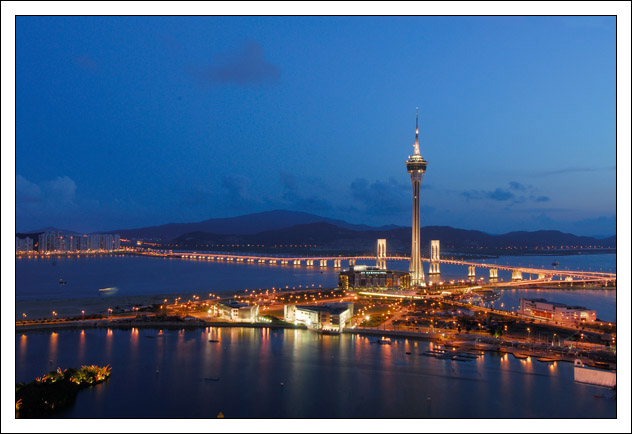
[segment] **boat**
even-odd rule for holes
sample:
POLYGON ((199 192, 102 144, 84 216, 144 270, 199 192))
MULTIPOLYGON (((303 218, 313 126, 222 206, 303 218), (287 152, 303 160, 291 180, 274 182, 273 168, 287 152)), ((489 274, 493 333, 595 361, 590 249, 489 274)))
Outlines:
POLYGON ((586 367, 580 359, 576 359, 574 365, 574 381, 576 382, 589 384, 611 388, 616 388, 616 371, 612 371, 608 370, 586 367))
POLYGON ((541 362, 555 362, 559 360, 561 360, 555 357, 540 357, 536 359, 541 362))
POLYGON ((391 341, 390 338, 383 338, 375 342, 381 345, 391 345, 391 341))
POLYGON ((530 356, 520 353, 516 353, 518 352, 514 353, 513 352, 513 356, 518 359, 526 359, 530 356))
POLYGON ((216 343, 220 342, 219 340, 215 339, 209 339, 209 342, 213 342, 216 343))
POLYGON ((59 280, 59 284, 62 285, 64 285, 68 283, 62 279, 64 278, 60 278, 59 280))
POLYGON ((555 267, 560 265, 559 264, 559 263, 556 259, 551 265, 555 267))
POLYGON ((106 293, 107 293, 113 290, 115 288, 111 287, 107 287, 109 288, 104 288, 98 289, 98 291, 100 295, 106 293))
POLYGON ((320 334, 325 335, 340 335, 341 333, 340 331, 336 330, 332 330, 326 329, 328 330, 320 330, 320 334))

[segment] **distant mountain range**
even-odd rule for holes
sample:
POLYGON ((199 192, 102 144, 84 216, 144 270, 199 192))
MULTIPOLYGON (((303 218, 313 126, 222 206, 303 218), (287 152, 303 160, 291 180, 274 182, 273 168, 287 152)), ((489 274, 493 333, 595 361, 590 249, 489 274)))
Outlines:
MULTIPOLYGON (((120 234, 122 238, 150 240, 167 244, 174 248, 198 248, 240 245, 263 245, 267 248, 284 245, 306 245, 319 250, 340 250, 373 251, 377 238, 386 238, 389 252, 410 252, 411 228, 393 225, 377 227, 352 224, 339 220, 302 212, 276 210, 227 218, 218 218, 192 223, 171 223, 163 225, 132 229, 121 229, 103 232, 120 234)), ((440 239, 442 249, 491 250, 504 250, 508 248, 528 249, 543 248, 547 246, 591 246, 603 248, 616 248, 616 236, 604 238, 588 237, 548 230, 528 232, 524 231, 512 232, 500 235, 492 235, 480 231, 459 229, 446 226, 427 226, 421 228, 422 250, 433 239, 440 239)), ((56 228, 43 228, 39 232, 56 228)))
MULTIPOLYGON (((184 234, 172 240, 170 244, 183 248, 209 247, 225 245, 263 245, 269 248, 284 245, 308 245, 320 250, 344 250, 373 251, 378 238, 386 238, 389 252, 406 252, 410 251, 411 229, 402 227, 393 229, 353 230, 339 227, 330 223, 320 222, 293 226, 276 230, 264 231, 254 234, 221 234, 198 231, 184 234)), ((514 232, 501 235, 492 235, 478 231, 457 229, 446 226, 427 226, 420 229, 422 251, 429 245, 430 240, 439 239, 443 248, 475 250, 480 249, 488 250, 514 248, 522 250, 540 248, 547 246, 574 246, 610 248, 616 248, 616 237, 599 240, 588 237, 581 237, 556 231, 514 232)))
POLYGON ((122 229, 109 231, 105 233, 117 233, 126 238, 138 238, 168 241, 187 233, 198 232, 206 232, 225 235, 234 234, 246 235, 287 228, 298 225, 324 222, 338 227, 355 231, 372 230, 385 230, 397 228, 401 226, 392 225, 377 227, 351 224, 341 220, 332 219, 302 212, 279 210, 275 210, 227 218, 216 218, 193 223, 171 223, 163 225, 134 229, 122 229))

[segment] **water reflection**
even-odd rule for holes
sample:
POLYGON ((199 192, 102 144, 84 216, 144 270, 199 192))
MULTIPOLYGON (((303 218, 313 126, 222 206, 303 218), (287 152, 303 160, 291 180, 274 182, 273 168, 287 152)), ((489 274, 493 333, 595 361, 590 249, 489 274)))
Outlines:
POLYGON ((134 366, 137 360, 138 356, 139 340, 139 336, 140 334, 138 328, 131 328, 130 333, 130 351, 131 361, 134 366))
POLYGON ((106 333, 105 354, 106 359, 111 359, 112 353, 113 337, 114 335, 113 330, 108 328, 106 333))
POLYGON ((26 334, 22 334, 20 338, 19 355, 19 363, 24 363, 27 357, 27 336, 26 334))
POLYGON ((371 344, 376 338, 351 335, 323 336, 308 331, 294 330, 208 328, 194 331, 166 330, 159 334, 152 330, 89 330, 77 339, 73 332, 60 332, 58 338, 41 334, 16 335, 16 351, 25 362, 16 364, 16 378, 30 380, 43 374, 42 365, 48 365, 47 346, 67 365, 83 350, 88 359, 111 364, 115 373, 110 380, 97 388, 86 390, 64 417, 181 417, 215 417, 219 411, 230 417, 270 418, 285 417, 304 418, 359 417, 366 418, 395 417, 483 417, 616 417, 616 402, 594 401, 591 387, 572 383, 572 364, 522 361, 508 354, 498 355, 490 353, 471 362, 437 359, 418 355, 435 344, 392 338, 392 345, 371 344), (210 335, 222 342, 207 342, 210 335), (87 335, 96 345, 88 345, 87 335), (105 349, 109 341, 112 350, 105 349), (561 409, 560 402, 568 403, 561 409))
POLYGON ((58 337, 58 333, 56 332, 51 332, 50 338, 49 341, 49 362, 51 366, 57 363, 57 355, 58 337))
POLYGON ((79 336, 78 351, 78 355, 80 362, 80 363, 84 363, 85 358, 86 346, 86 341, 85 330, 81 329, 79 336))

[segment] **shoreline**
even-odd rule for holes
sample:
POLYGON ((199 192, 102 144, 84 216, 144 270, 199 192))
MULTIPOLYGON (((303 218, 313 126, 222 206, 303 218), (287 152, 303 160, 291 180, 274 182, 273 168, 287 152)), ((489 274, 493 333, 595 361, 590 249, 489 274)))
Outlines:
MULTIPOLYGON (((409 339, 431 342, 458 350, 492 352, 504 354, 511 354, 517 358, 531 357, 537 359, 544 358, 548 362, 565 362, 574 363, 575 359, 580 359, 587 366, 604 368, 598 364, 603 362, 578 350, 573 354, 567 352, 563 354, 561 346, 556 352, 537 350, 532 346, 530 350, 527 344, 517 341, 500 341, 476 335, 453 335, 448 338, 438 333, 404 331, 406 330, 385 330, 361 328, 345 328, 340 334, 409 339)), ((52 331, 51 332, 72 330, 97 329, 120 329, 124 330, 133 328, 154 329, 158 330, 163 329, 196 329, 212 327, 233 328, 243 328, 303 330, 319 333, 302 325, 265 323, 246 323, 214 322, 201 320, 179 321, 99 320, 88 320, 63 323, 32 324, 15 326, 15 334, 52 331)), ((616 357, 614 363, 607 362, 607 369, 616 370, 616 357)))

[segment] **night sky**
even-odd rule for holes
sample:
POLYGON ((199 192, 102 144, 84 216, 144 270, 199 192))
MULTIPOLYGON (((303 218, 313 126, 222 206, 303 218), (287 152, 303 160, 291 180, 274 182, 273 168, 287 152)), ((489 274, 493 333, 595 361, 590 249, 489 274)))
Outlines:
POLYGON ((582 235, 611 235, 616 233, 616 22, 614 17, 102 17, 16 17, 16 230, 26 231, 48 226, 86 232, 201 220, 276 209, 303 211, 356 223, 411 225, 411 185, 404 165, 414 142, 415 108, 419 106, 421 153, 429 163, 422 185, 421 225, 446 225, 495 233, 517 230, 555 229, 582 235))

